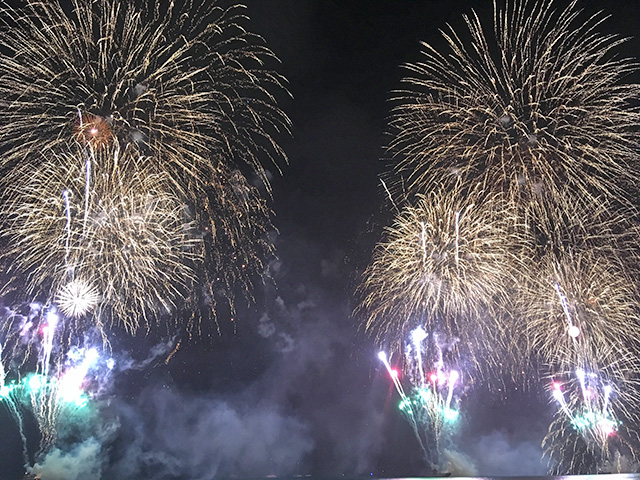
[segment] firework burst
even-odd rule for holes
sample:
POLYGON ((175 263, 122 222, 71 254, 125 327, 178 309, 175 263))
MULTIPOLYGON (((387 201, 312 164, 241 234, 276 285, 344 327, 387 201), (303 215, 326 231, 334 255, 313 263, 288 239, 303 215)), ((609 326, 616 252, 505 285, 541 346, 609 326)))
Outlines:
POLYGON ((407 189, 410 195, 431 191, 443 184, 482 185, 485 189, 503 192, 519 205, 546 196, 556 200, 563 189, 570 191, 583 202, 595 205, 604 197, 619 203, 633 203, 630 187, 638 180, 634 133, 640 124, 638 85, 620 83, 622 79, 637 68, 635 63, 615 56, 622 39, 597 32, 597 28, 603 19, 601 13, 584 19, 573 1, 567 9, 555 11, 551 2, 520 2, 510 3, 502 10, 494 3, 494 36, 487 35, 477 15, 465 16, 470 43, 453 31, 443 34, 449 51, 440 53, 425 43, 422 61, 407 66, 410 76, 404 80, 405 88, 397 93, 390 126, 393 134, 390 149, 395 159, 392 182, 407 189))
POLYGON ((250 297, 255 276, 263 277, 273 253, 272 216, 261 191, 270 192, 268 169, 287 159, 272 135, 289 130, 289 120, 277 106, 273 93, 286 93, 283 78, 266 66, 276 60, 261 38, 248 32, 242 6, 221 8, 214 1, 162 2, 103 0, 0 0, 0 198, 3 278, 0 292, 17 307, 0 326, 5 360, 9 359, 14 376, 30 368, 36 353, 38 365, 27 386, 6 390, 4 364, 0 369, 0 398, 12 399, 13 392, 28 389, 44 449, 53 445, 60 420, 70 420, 67 404, 81 409, 88 398, 81 392, 96 351, 70 365, 65 360, 78 339, 95 327, 105 347, 109 344, 106 326, 117 325, 132 333, 168 317, 179 322, 181 309, 199 312, 209 306, 215 315, 216 298, 225 297, 232 309, 236 293, 250 297))
POLYGON ((365 328, 375 334, 379 342, 388 342, 398 347, 409 332, 420 324, 430 331, 439 331, 451 338, 460 338, 464 345, 487 341, 493 343, 498 333, 513 283, 512 270, 514 266, 512 235, 510 229, 513 219, 499 196, 483 196, 480 204, 475 204, 472 197, 461 198, 457 194, 442 189, 432 195, 420 197, 415 207, 407 207, 398 216, 393 226, 386 230, 385 239, 377 246, 372 262, 365 272, 360 290, 362 300, 357 312, 363 315, 365 328), (483 341, 483 332, 489 335, 483 341))
MULTIPOLYGON (((265 160, 274 167, 286 158, 271 134, 289 130, 289 120, 276 105, 273 92, 286 92, 283 78, 265 66, 276 59, 259 37, 246 31, 243 7, 220 8, 213 2, 196 0, 179 7, 173 1, 164 6, 133 2, 73 0, 70 10, 58 1, 25 0, 18 5, 0 0, 0 111, 0 139, 5 231, 11 247, 3 254, 15 277, 28 276, 26 295, 48 291, 55 294, 70 281, 60 270, 70 268, 79 275, 98 289, 102 305, 120 306, 112 314, 175 310, 175 299, 182 296, 195 271, 203 287, 189 289, 189 305, 215 313, 216 298, 224 297, 232 308, 237 293, 250 298, 256 276, 262 277, 273 254, 271 213, 256 183, 270 190, 265 160), (153 159, 145 164, 126 167, 103 160, 119 150, 129 157, 153 159), (66 221, 74 223, 74 230, 60 238, 62 219, 46 209, 58 209, 60 197, 68 204, 66 221), (191 251, 194 243, 202 243, 198 255, 206 260, 181 266, 177 250, 191 251), (42 242, 48 237, 55 252, 65 251, 64 261, 55 254, 49 259, 42 242), (176 235, 171 239, 148 228, 149 222, 157 222, 157 231, 172 229, 176 235), (101 221, 103 239, 89 238, 101 221), (132 269, 136 275, 126 273, 132 255, 140 260, 132 269), (74 214, 83 209, 81 232, 74 214), (113 282, 105 283, 108 276, 128 280, 123 283, 113 282), (184 222, 184 205, 194 225, 184 222), (54 281, 45 276, 44 267, 52 269, 54 281), (45 173, 54 179, 45 189, 45 173), (175 249, 178 237, 184 247, 175 249), (111 255, 106 248, 119 246, 111 255), (152 295, 142 300, 146 288, 152 295), (106 263, 89 267, 91 261, 106 263), (104 195, 100 203, 88 204, 104 195), (139 251, 147 251, 144 262, 139 251)), ((139 322, 122 318, 121 322, 134 331, 139 322)))
POLYGON ((25 0, 19 8, 11 7, 7 1, 1 2, 0 54, 0 110, 4 111, 0 125, 0 136, 4 153, 2 163, 5 168, 28 162, 36 165, 42 161, 41 150, 65 151, 72 139, 98 149, 117 139, 121 144, 132 143, 144 154, 152 156, 166 168, 178 173, 173 179, 183 187, 198 189, 220 162, 234 162, 251 170, 268 186, 268 179, 258 154, 270 156, 275 161, 284 154, 271 137, 271 131, 288 130, 289 120, 276 106, 269 88, 283 90, 283 79, 263 65, 274 57, 258 36, 247 32, 242 7, 222 9, 213 2, 193 1, 180 8, 171 1, 166 8, 157 5, 151 9, 133 2, 72 0, 72 9, 66 10, 59 1, 25 0))
POLYGON ((55 298, 55 302, 63 313, 69 317, 81 317, 94 310, 97 306, 100 300, 100 296, 96 288, 91 284, 79 278, 75 278, 67 284, 61 287, 55 298))
POLYGON ((607 370, 608 378, 621 381, 640 369, 636 353, 639 347, 637 340, 640 336, 640 323, 637 311, 638 293, 631 278, 614 258, 591 252, 569 251, 559 256, 549 256, 532 269, 533 274, 528 276, 529 284, 525 286, 523 278, 520 283, 524 301, 515 317, 522 325, 521 331, 530 350, 529 354, 537 357, 552 370, 569 371, 577 364, 590 371, 607 370))
MULTIPOLYGON (((111 370, 109 364, 113 359, 102 358, 97 348, 81 348, 73 346, 56 369, 45 374, 41 371, 27 374, 18 381, 14 380, 5 385, 0 386, 0 404, 6 405, 17 420, 22 423, 22 410, 29 406, 40 428, 40 453, 44 452, 56 442, 59 429, 64 429, 66 422, 74 423, 75 417, 88 414, 84 410, 89 409, 90 398, 100 393, 101 383, 107 381, 111 370)), ((25 462, 25 467, 29 462, 26 441, 23 435, 25 462)))
POLYGON ((13 201, 7 204, 3 217, 9 227, 3 231, 6 243, 12 247, 6 252, 8 281, 4 291, 14 290, 14 295, 25 301, 57 299, 62 310, 79 323, 84 310, 97 303, 98 314, 90 321, 103 322, 105 315, 132 331, 137 330, 141 321, 175 311, 178 299, 186 297, 195 276, 194 272, 203 257, 202 240, 195 235, 195 226, 182 201, 171 194, 170 179, 165 170, 159 170, 151 159, 137 156, 135 148, 122 150, 116 144, 97 152, 91 160, 79 146, 75 153, 62 156, 44 154, 49 158, 36 169, 28 168, 31 174, 28 182, 11 186, 8 195, 13 201))

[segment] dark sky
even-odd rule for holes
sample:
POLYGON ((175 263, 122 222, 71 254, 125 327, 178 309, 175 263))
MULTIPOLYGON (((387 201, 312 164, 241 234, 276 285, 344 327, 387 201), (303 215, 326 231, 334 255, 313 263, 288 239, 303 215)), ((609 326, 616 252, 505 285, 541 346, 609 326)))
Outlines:
MULTIPOLYGON (((274 171, 273 204, 280 233, 277 240, 279 260, 272 268, 276 284, 259 289, 256 303, 240 310, 235 331, 223 323, 222 334, 182 340, 181 347, 167 365, 162 358, 142 367, 140 361, 159 338, 122 339, 123 350, 129 348, 140 365, 113 380, 113 395, 99 421, 87 427, 91 440, 60 453, 58 460, 96 465, 105 478, 203 479, 215 477, 311 474, 317 476, 347 475, 416 476, 429 474, 410 429, 397 410, 397 398, 378 362, 373 342, 359 331, 351 314, 353 288, 389 215, 381 210, 383 199, 377 176, 386 168, 382 159, 389 92, 398 86, 403 74, 400 64, 419 60, 420 40, 442 45, 438 30, 450 24, 457 30, 463 30, 462 14, 475 9, 489 26, 493 9, 489 0, 245 0, 252 30, 262 35, 282 62, 278 69, 288 78, 292 99, 281 95, 280 104, 293 121, 293 136, 279 139, 290 159, 281 177, 274 171)), ((539 446, 552 408, 540 392, 510 391, 506 399, 503 392, 470 392, 457 447, 472 458, 481 474, 543 474, 539 446)), ((0 414, 0 480, 20 477, 17 430, 0 414)), ((638 34, 640 2, 614 0, 603 6, 613 16, 603 27, 627 36, 638 34)), ((634 38, 623 50, 628 55, 640 55, 640 40, 634 38)), ((589 13, 601 8, 601 1, 579 1, 589 13)))

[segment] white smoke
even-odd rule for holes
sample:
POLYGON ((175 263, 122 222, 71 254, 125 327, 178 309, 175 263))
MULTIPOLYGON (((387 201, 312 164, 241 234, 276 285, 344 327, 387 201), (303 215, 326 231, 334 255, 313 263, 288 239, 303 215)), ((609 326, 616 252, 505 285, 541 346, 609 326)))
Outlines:
POLYGON ((454 477, 469 477, 478 475, 478 471, 474 462, 469 456, 459 451, 448 449, 443 449, 443 464, 441 470, 442 471, 447 473, 454 477))
POLYGON ((513 437, 506 432, 496 431, 474 438, 473 443, 464 450, 468 455, 475 459, 478 474, 484 476, 520 476, 524 474, 529 475, 545 475, 547 469, 544 461, 540 444, 536 441, 513 437))
POLYGON ((93 438, 89 438, 80 444, 76 445, 66 452, 58 448, 55 448, 48 452, 42 460, 29 469, 30 474, 41 477, 48 480, 100 480, 102 473, 102 465, 101 442, 93 438))

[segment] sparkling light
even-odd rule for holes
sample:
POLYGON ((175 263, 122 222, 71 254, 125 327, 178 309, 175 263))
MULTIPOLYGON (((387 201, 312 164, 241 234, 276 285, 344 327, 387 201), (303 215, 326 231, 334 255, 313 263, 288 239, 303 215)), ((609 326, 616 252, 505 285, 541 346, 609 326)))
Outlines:
POLYGON ((419 345, 427 336, 427 334, 423 327, 419 327, 415 329, 411 332, 412 343, 413 341, 414 345, 419 345))
POLYGON ((575 325, 571 325, 568 329, 568 335, 573 338, 575 338, 579 336, 580 334, 580 328, 575 325))
POLYGON ((77 318, 83 316, 96 308, 100 300, 100 296, 96 288, 90 283, 82 279, 75 279, 60 289, 56 297, 56 302, 61 311, 66 315, 70 317, 77 318))
POLYGON ((28 387, 33 393, 41 388, 46 384, 46 380, 41 375, 35 374, 29 378, 28 383, 28 387))
POLYGON ((449 408, 445 408, 443 411, 443 416, 446 421, 450 422, 454 422, 458 419, 459 415, 459 411, 449 408))

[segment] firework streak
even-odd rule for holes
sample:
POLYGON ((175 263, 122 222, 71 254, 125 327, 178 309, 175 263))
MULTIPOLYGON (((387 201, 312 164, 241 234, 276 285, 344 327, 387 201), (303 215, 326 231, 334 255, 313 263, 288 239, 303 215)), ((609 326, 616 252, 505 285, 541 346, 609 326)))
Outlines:
POLYGON ((112 0, 73 0, 70 10, 57 1, 25 0, 21 3, 0 1, 0 124, 1 174, 0 218, 5 245, 11 246, 0 253, 9 278, 1 292, 19 301, 56 301, 63 312, 80 323, 97 311, 103 325, 109 320, 133 332, 151 322, 174 316, 177 309, 216 317, 216 299, 223 299, 230 309, 237 294, 250 298, 254 282, 265 274, 266 264, 273 256, 272 213, 252 179, 256 178, 269 191, 266 164, 273 167, 287 159, 271 134, 289 130, 289 120, 276 105, 273 92, 285 92, 283 78, 265 66, 276 59, 259 36, 247 32, 242 7, 221 8, 210 1, 194 1, 177 8, 172 1, 165 7, 112 0))
POLYGON ((438 471, 444 471, 442 452, 450 441, 459 417, 459 407, 462 391, 462 375, 449 359, 445 360, 445 356, 450 356, 453 342, 447 344, 440 339, 438 334, 428 334, 421 326, 412 331, 405 350, 406 378, 411 386, 410 394, 406 393, 400 379, 399 371, 391 367, 386 352, 379 352, 379 358, 385 366, 400 398, 399 408, 411 425, 425 457, 431 466, 438 471))
MULTIPOLYGON (((424 43, 421 61, 406 66, 409 73, 392 100, 389 152, 392 167, 381 182, 397 214, 393 225, 386 229, 361 280, 357 310, 364 328, 382 345, 413 355, 416 347, 402 342, 416 326, 460 340, 453 348, 458 358, 468 357, 473 363, 466 376, 521 378, 528 384, 550 383, 557 414, 543 443, 554 473, 590 473, 619 470, 624 463, 634 462, 640 447, 640 320, 638 206, 640 178, 636 133, 640 125, 640 87, 622 82, 638 65, 617 52, 623 38, 598 32, 604 14, 585 17, 575 2, 557 10, 552 2, 519 0, 494 5, 493 27, 484 26, 477 15, 465 16, 466 36, 448 30, 442 52, 424 43)), ((438 393, 434 385, 416 400, 402 392, 398 379, 394 382, 406 405, 412 405, 408 418, 416 430, 415 409, 428 394, 438 393)), ((422 374, 413 386, 429 385, 422 374)), ((438 439, 438 424, 432 424, 431 435, 438 439)))

